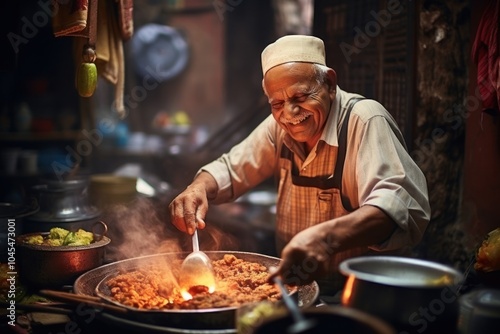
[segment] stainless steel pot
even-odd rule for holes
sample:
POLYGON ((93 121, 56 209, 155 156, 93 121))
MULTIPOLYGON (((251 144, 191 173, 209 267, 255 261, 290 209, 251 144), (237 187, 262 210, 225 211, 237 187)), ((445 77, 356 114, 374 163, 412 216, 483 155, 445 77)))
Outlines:
POLYGON ((58 288, 65 285, 72 285, 75 280, 82 274, 103 264, 105 253, 105 248, 111 241, 106 235, 107 227, 103 222, 95 223, 95 225, 104 225, 104 232, 100 234, 94 232, 94 237, 95 241, 89 245, 83 246, 52 246, 28 244, 24 240, 34 235, 48 236, 49 232, 28 233, 19 236, 16 241, 16 253, 20 279, 23 283, 31 287, 40 288, 58 288))
MULTIPOLYGON (((236 307, 189 310, 163 310, 159 311, 151 310, 136 311, 130 310, 127 314, 127 319, 139 323, 160 327, 164 326, 174 328, 194 330, 214 330, 235 329, 236 307)), ((75 293, 80 294, 95 296, 97 287, 102 280, 115 273, 130 271, 139 267, 172 261, 185 258, 190 253, 162 253, 123 260, 104 265, 84 273, 76 279, 73 288, 75 293)), ((246 261, 257 262, 267 267, 277 266, 280 260, 279 258, 254 253, 231 251, 206 251, 205 253, 213 260, 221 259, 226 254, 232 254, 246 261)), ((299 287, 296 296, 300 307, 309 307, 317 300, 319 293, 319 288, 316 282, 299 287)), ((123 319, 117 315, 118 322, 123 319)))
POLYGON ((94 223, 99 220, 100 212, 95 206, 91 205, 88 196, 88 180, 84 178, 79 178, 64 181, 48 180, 42 180, 43 184, 34 186, 32 190, 36 194, 36 198, 38 202, 39 209, 36 213, 25 218, 22 223, 22 229, 23 233, 28 233, 46 231, 54 227, 61 227, 69 230, 81 228, 88 231, 94 223))
POLYGON ((348 278, 342 293, 342 305, 358 309, 379 317, 390 323, 398 330, 407 333, 444 333, 456 329, 458 317, 458 298, 456 287, 463 278, 462 274, 454 269, 444 265, 428 261, 410 258, 385 256, 365 256, 350 259, 341 263, 339 269, 348 278))
POLYGON ((458 334, 474 334, 476 333, 489 334, 498 333, 500 326, 500 290, 496 289, 487 289, 483 288, 468 293, 460 297, 460 312, 458 324, 458 334))

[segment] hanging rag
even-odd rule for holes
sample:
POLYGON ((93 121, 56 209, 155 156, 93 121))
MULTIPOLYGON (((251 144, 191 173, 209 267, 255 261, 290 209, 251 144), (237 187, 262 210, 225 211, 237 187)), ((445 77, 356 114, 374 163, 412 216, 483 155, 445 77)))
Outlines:
POLYGON ((133 0, 118 0, 118 13, 120 32, 123 40, 125 41, 129 40, 132 36, 134 31, 133 22, 133 0))
MULTIPOLYGON (((125 77, 123 42, 118 22, 117 13, 115 5, 112 1, 98 0, 95 47, 97 57, 95 61, 99 75, 115 86, 115 96, 113 105, 113 109, 117 112, 120 118, 124 118, 126 113, 124 103, 123 96, 125 77)), ((83 38, 77 38, 75 41, 75 52, 78 61, 78 53, 85 47, 87 40, 83 38)))
POLYGON ((494 0, 490 0, 487 4, 480 20, 472 49, 472 57, 477 67, 477 82, 483 105, 483 112, 495 115, 499 114, 500 96, 500 66, 499 33, 500 1, 494 0))
POLYGON ((82 51, 90 44, 96 52, 95 62, 99 75, 115 86, 115 96, 113 106, 120 118, 124 118, 126 114, 124 103, 125 66, 123 46, 123 42, 129 39, 133 33, 133 0, 116 0, 112 1, 104 0, 73 0, 65 2, 68 6, 60 8, 74 8, 75 3, 87 2, 86 13, 81 10, 77 14, 68 15, 69 11, 65 10, 56 12, 53 21, 54 35, 59 36, 74 36, 74 54, 77 65, 82 62, 82 51), (85 29, 76 30, 82 26, 83 21, 81 18, 86 15, 85 29), (63 26, 59 22, 72 22, 64 25, 73 28, 55 29, 63 26), (96 16, 92 16, 92 5, 97 5, 96 16))
POLYGON ((71 36, 88 37, 87 21, 89 4, 88 0, 82 0, 64 1, 52 0, 53 14, 52 25, 54 34, 56 37, 67 36, 71 36))

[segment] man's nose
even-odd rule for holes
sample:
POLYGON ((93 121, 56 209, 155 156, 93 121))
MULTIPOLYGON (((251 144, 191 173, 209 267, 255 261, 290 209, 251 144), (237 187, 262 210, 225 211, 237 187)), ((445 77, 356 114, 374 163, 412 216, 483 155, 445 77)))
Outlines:
POLYGON ((285 109, 284 107, 285 113, 286 113, 290 115, 294 115, 300 112, 300 107, 295 103, 291 101, 286 101, 285 104, 285 109))

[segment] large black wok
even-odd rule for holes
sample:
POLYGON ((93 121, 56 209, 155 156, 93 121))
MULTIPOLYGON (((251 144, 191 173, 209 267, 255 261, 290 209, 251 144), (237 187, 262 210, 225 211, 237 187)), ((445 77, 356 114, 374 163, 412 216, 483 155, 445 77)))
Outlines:
MULTIPOLYGON (((156 326, 166 326, 174 328, 207 330, 214 329, 235 329, 235 323, 236 307, 190 310, 129 310, 125 317, 129 320, 156 326)), ((109 276, 120 272, 131 271, 144 266, 171 263, 178 259, 184 259, 189 253, 162 253, 123 260, 104 265, 89 271, 77 278, 74 284, 74 293, 95 296, 97 287, 101 281, 109 276)), ((246 261, 257 262, 267 267, 275 266, 280 262, 279 258, 254 253, 231 251, 206 251, 205 253, 213 260, 221 259, 226 254, 232 254, 246 261)), ((319 293, 319 288, 316 282, 298 287, 296 295, 298 305, 304 308, 311 306, 317 300, 319 293)), ((118 322, 121 318, 115 317, 118 322)))

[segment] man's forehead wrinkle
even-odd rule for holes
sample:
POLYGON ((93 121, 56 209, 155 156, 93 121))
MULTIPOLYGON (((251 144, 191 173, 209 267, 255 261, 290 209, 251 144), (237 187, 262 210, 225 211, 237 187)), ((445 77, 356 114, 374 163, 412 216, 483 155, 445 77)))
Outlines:
POLYGON ((297 87, 289 86, 282 88, 279 89, 271 93, 270 100, 275 101, 277 100, 280 101, 286 100, 292 98, 298 93, 299 93, 305 90, 299 87, 303 85, 301 85, 297 87))

